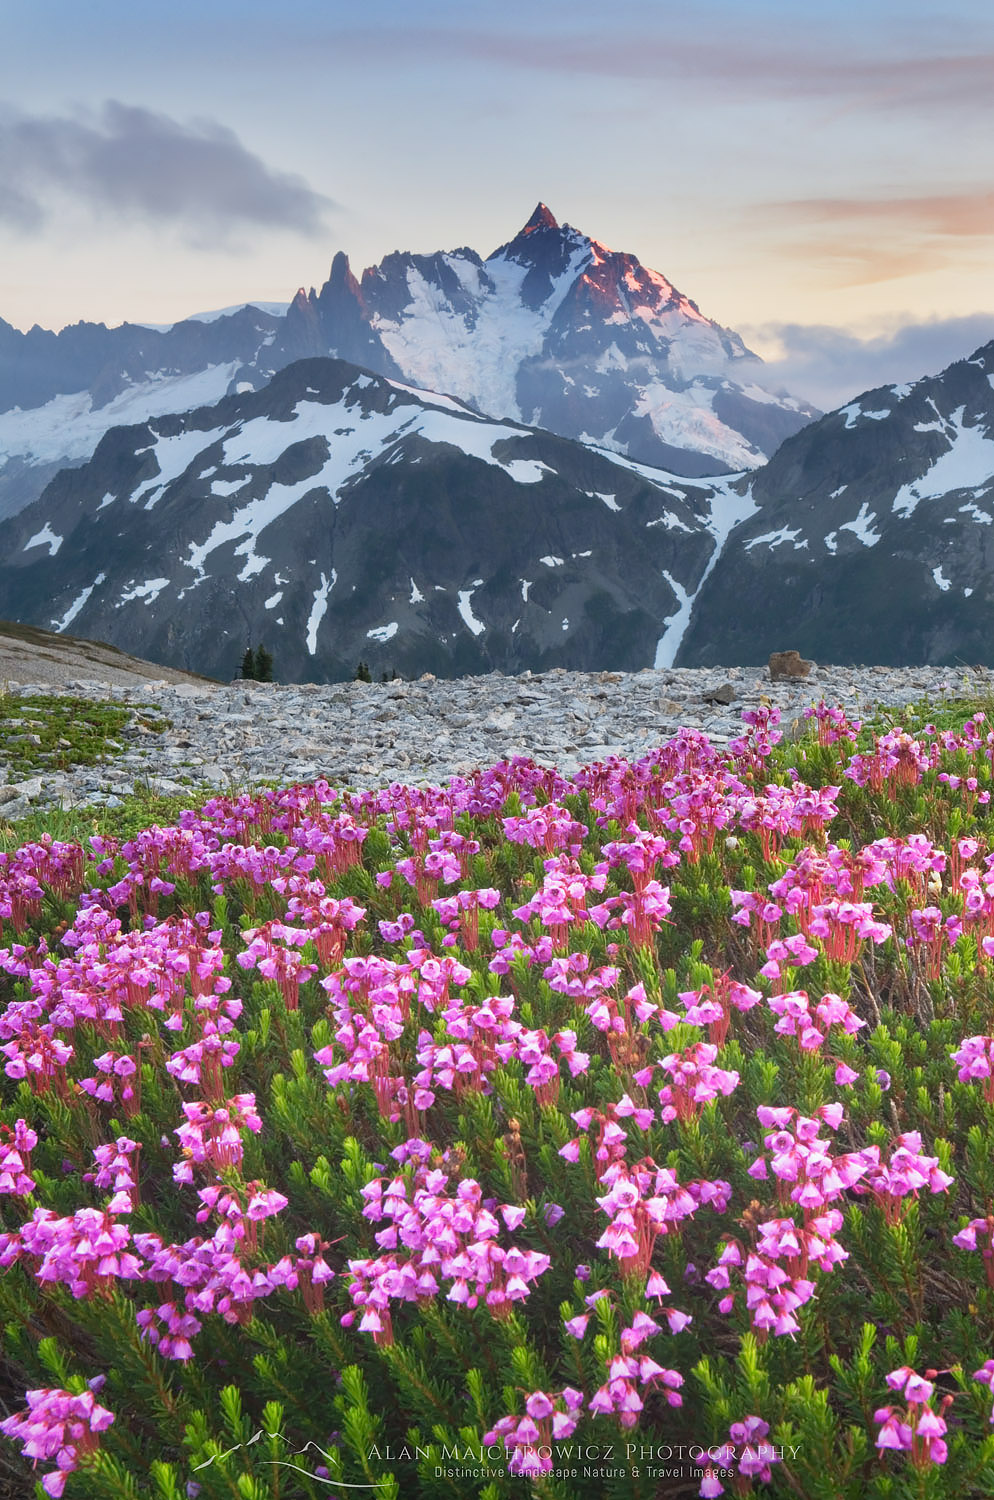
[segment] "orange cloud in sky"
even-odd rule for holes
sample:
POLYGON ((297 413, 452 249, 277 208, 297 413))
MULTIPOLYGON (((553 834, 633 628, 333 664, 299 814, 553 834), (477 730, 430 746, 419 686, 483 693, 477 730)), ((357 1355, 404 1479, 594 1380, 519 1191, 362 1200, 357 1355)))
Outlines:
POLYGON ((780 254, 817 263, 822 272, 826 262, 836 270, 830 279, 838 286, 870 285, 948 267, 971 253, 971 242, 994 236, 994 192, 975 192, 875 197, 820 197, 768 203, 753 211, 750 217, 794 225, 804 232, 778 246, 780 254))
POLYGON ((906 196, 886 198, 830 197, 803 199, 766 205, 764 212, 772 211, 791 219, 812 222, 837 222, 842 219, 852 222, 894 221, 917 233, 955 237, 994 236, 994 192, 984 192, 906 196))

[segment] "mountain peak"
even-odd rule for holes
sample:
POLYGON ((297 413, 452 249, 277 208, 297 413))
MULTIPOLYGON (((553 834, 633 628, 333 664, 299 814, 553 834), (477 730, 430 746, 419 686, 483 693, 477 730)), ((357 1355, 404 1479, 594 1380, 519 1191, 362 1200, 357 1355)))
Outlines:
POLYGON ((332 294, 346 292, 354 296, 359 295, 359 284, 351 269, 349 259, 346 253, 340 250, 335 255, 332 262, 329 278, 323 293, 327 291, 332 294))
POLYGON ((540 201, 537 205, 530 218, 519 233, 523 235, 528 235, 540 229, 559 229, 559 224, 555 217, 545 203, 540 201))

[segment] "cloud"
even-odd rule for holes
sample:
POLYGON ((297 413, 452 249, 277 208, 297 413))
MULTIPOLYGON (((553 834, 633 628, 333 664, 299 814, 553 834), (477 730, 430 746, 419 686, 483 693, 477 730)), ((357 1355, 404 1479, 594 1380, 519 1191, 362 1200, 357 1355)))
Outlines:
POLYGON ((839 289, 877 284, 937 271, 954 264, 958 258, 951 254, 949 248, 933 240, 907 242, 904 237, 891 235, 884 238, 852 236, 830 232, 821 236, 807 236, 792 244, 779 243, 776 248, 781 253, 800 260, 808 267, 817 265, 819 282, 839 289))
POLYGON ((963 316, 923 321, 893 320, 886 330, 867 336, 842 328, 824 325, 770 324, 740 330, 750 346, 768 352, 759 381, 766 387, 787 389, 827 411, 843 405, 865 391, 890 384, 911 382, 923 376, 937 373, 953 362, 968 357, 979 347, 994 338, 994 313, 978 312, 963 316))
POLYGON ((325 211, 335 206, 296 175, 275 171, 242 144, 235 132, 212 120, 200 119, 184 124, 162 113, 109 100, 99 112, 47 117, 11 111, 0 112, 0 222, 27 233, 38 231, 54 216, 54 203, 70 197, 101 216, 108 213, 154 225, 173 225, 198 248, 229 241, 236 230, 275 228, 311 235, 321 232, 325 211))
MULTIPOLYGON (((773 35, 754 25, 743 28, 735 15, 726 15, 715 33, 702 42, 700 35, 682 34, 672 24, 642 31, 635 47, 627 30, 590 23, 582 31, 575 21, 562 29, 513 33, 468 26, 390 28, 391 57, 451 57, 547 73, 688 84, 695 89, 705 79, 720 85, 724 94, 767 101, 772 98, 831 101, 882 110, 990 109, 994 50, 982 44, 974 51, 941 55, 931 35, 906 39, 906 53, 895 57, 892 32, 877 49, 840 48, 831 34, 813 39, 807 23, 802 33, 773 35)), ((335 35, 336 52, 365 56, 381 54, 384 39, 379 28, 358 28, 335 35)))
POLYGON ((837 286, 867 285, 937 270, 961 261, 968 242, 994 237, 994 191, 978 190, 969 192, 861 197, 821 197, 761 203, 748 210, 749 219, 766 227, 782 224, 798 229, 796 240, 779 243, 780 252, 834 269, 832 279, 837 286))
POLYGON ((834 197, 802 199, 765 205, 760 212, 800 222, 828 223, 896 223, 920 234, 954 237, 994 236, 994 191, 983 192, 866 198, 834 197))

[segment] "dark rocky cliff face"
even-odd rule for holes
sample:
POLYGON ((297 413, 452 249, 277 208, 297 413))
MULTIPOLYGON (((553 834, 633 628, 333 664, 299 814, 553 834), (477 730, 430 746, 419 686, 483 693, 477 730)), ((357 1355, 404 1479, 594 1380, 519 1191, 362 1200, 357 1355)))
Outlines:
MULTIPOLYGON (((412 389, 337 359, 308 359, 289 365, 266 384, 208 406, 107 432, 89 464, 55 475, 40 501, 0 529, 0 614, 103 638, 162 662, 225 676, 250 641, 266 640, 286 680, 348 677, 361 657, 377 670, 447 675, 552 666, 636 668, 675 661, 682 665, 754 663, 786 645, 824 662, 994 662, 994 344, 932 378, 873 391, 788 438, 765 466, 749 475, 694 480, 634 465, 623 457, 514 422, 488 420, 459 402, 412 389)), ((366 296, 341 262, 336 273, 344 297, 366 296)), ((315 309, 307 297, 298 299, 302 328, 315 309)), ((551 230, 540 221, 529 235, 538 241, 551 230)))
POLYGON ((286 367, 263 390, 226 398, 216 406, 107 432, 89 463, 59 474, 39 501, 0 528, 0 615, 104 639, 150 658, 223 677, 234 674, 247 643, 266 642, 283 681, 350 678, 360 657, 375 671, 453 675, 550 667, 637 669, 651 663, 682 598, 693 593, 715 548, 711 508, 722 484, 698 485, 663 474, 651 480, 624 462, 548 433, 482 419, 457 403, 415 393, 338 360, 314 359, 286 367))
POLYGON ((910 385, 877 389, 815 423, 786 442, 768 464, 745 482, 758 509, 733 535, 698 596, 679 658, 681 665, 754 662, 786 644, 822 661, 891 663, 994 663, 994 342, 943 372, 910 385))

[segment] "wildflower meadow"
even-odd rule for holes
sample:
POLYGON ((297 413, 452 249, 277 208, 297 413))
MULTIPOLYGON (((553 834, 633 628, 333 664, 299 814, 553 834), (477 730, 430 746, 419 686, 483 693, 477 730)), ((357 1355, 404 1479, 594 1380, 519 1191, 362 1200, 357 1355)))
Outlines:
POLYGON ((0 1318, 3 1334, 0 1493, 91 1500, 314 1500, 318 1497, 519 1497, 792 1496, 804 1500, 916 1500, 994 1495, 994 735, 981 712, 942 724, 865 728, 822 702, 799 739, 782 741, 775 707, 752 711, 727 749, 688 729, 637 762, 614 757, 569 777, 521 758, 434 787, 348 792, 320 782, 216 798, 128 837, 36 838, 1 854, 0 1318))

